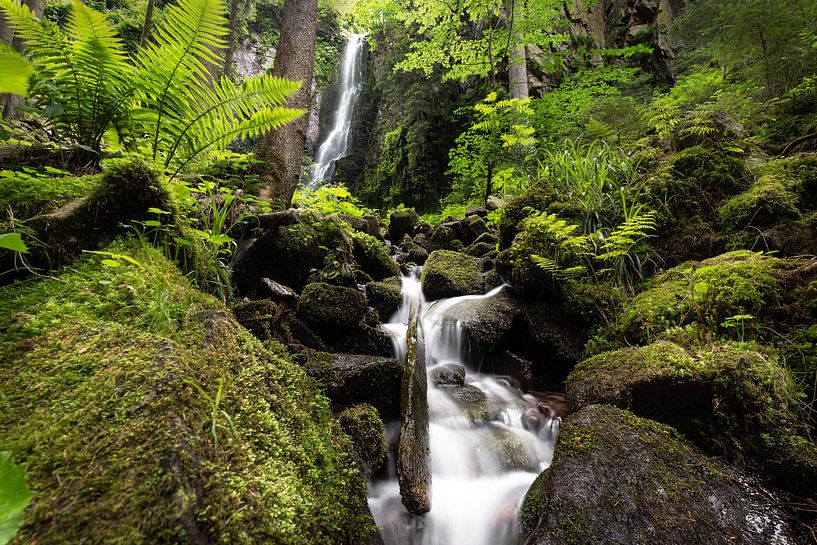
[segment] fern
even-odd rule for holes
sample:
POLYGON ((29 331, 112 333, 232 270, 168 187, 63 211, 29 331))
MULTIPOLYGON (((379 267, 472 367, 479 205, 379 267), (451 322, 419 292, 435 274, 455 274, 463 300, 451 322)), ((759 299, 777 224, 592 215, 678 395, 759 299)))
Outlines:
POLYGON ((126 149, 144 151, 174 178, 196 155, 213 148, 223 148, 236 138, 248 138, 278 128, 302 115, 303 111, 284 107, 286 98, 297 90, 301 84, 266 75, 246 79, 238 86, 228 79, 212 80, 208 67, 219 66, 227 25, 224 0, 182 0, 168 8, 155 33, 155 40, 139 50, 133 67, 127 62, 121 41, 103 15, 76 0, 72 0, 71 13, 65 33, 48 21, 38 19, 18 0, 0 0, 0 6, 25 42, 36 71, 32 95, 61 136, 72 143, 99 152, 106 132, 113 128, 118 143, 126 149))
POLYGON ((621 225, 611 231, 609 235, 603 239, 601 251, 596 257, 597 260, 608 265, 608 268, 598 272, 602 274, 608 271, 612 273, 613 279, 617 284, 633 293, 635 281, 643 277, 643 260, 638 252, 640 244, 655 231, 657 226, 657 215, 653 210, 642 214, 639 209, 634 209, 621 225))

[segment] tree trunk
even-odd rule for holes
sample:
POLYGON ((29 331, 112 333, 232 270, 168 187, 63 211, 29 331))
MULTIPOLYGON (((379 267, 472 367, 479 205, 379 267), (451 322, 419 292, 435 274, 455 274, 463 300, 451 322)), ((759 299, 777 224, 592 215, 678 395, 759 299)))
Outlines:
POLYGON ((512 0, 511 4, 506 3, 503 9, 505 14, 506 22, 510 34, 509 41, 511 41, 512 49, 509 54, 508 59, 509 91, 511 98, 518 99, 523 99, 529 97, 528 88, 527 57, 525 44, 523 43, 524 37, 518 30, 516 26, 522 15, 523 6, 522 4, 523 0, 512 0))
POLYGON ((141 35, 140 42, 140 46, 144 47, 145 46, 150 35, 150 31, 152 26, 152 21, 154 9, 155 0, 148 0, 145 19, 141 35))
POLYGON ((484 196, 484 200, 486 205, 493 191, 492 180, 493 177, 494 163, 492 159, 489 159, 487 165, 486 188, 484 196))
MULTIPOLYGON (((2 117, 5 119, 22 117, 22 113, 18 109, 26 102, 23 96, 11 94, 2 94, 0 97, 0 108, 2 108, 2 117)), ((18 37, 13 37, 13 29, 3 17, 0 26, 0 36, 4 42, 10 44, 16 51, 21 52, 23 49, 23 41, 18 37)), ((38 17, 42 17, 45 5, 45 0, 24 0, 24 4, 38 17)))
POLYGON ((227 48, 225 54, 225 63, 223 73, 226 78, 231 79, 232 77, 232 72, 237 29, 238 9, 241 0, 231 0, 228 26, 229 30, 227 41, 227 48))
MULTIPOLYGON (((288 107, 307 109, 310 104, 317 20, 317 0, 285 0, 283 10, 281 37, 274 64, 273 75, 301 82, 303 86, 288 100, 288 107)), ((293 195, 299 181, 307 131, 308 117, 304 116, 276 131, 261 136, 255 149, 256 157, 263 162, 263 170, 260 174, 261 196, 267 198, 276 206, 286 208, 291 205, 293 195)))

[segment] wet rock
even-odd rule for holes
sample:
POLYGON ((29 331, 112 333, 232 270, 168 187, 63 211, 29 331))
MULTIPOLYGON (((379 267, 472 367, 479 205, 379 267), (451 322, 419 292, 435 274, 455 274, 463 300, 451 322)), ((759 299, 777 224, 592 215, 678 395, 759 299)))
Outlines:
POLYGON ((481 242, 479 243, 475 243, 470 246, 466 249, 466 254, 476 257, 483 257, 496 252, 496 244, 481 242))
POLYGON ((234 315, 240 324, 261 340, 268 340, 276 337, 274 334, 278 324, 285 311, 285 306, 270 300, 259 300, 255 301, 237 302, 232 309, 234 315))
POLYGON ((424 293, 428 300, 433 300, 464 295, 482 293, 483 285, 480 273, 480 267, 478 262, 475 258, 455 252, 443 250, 437 250, 430 254, 422 273, 421 278, 424 293))
POLYGON ((483 363, 482 370, 498 375, 505 375, 513 378, 517 383, 521 390, 526 391, 532 387, 533 381, 533 363, 530 361, 508 350, 504 350, 498 354, 494 353, 490 353, 485 356, 483 363))
POLYGON ((525 307, 522 302, 511 290, 506 288, 490 298, 484 298, 472 301, 463 301, 454 306, 447 312, 446 316, 456 319, 461 325, 470 343, 477 345, 485 352, 492 350, 511 329, 515 320, 525 312, 525 307))
POLYGON ((356 326, 362 319, 368 306, 365 295, 357 289, 331 285, 324 283, 313 283, 306 286, 303 291, 297 307, 297 314, 312 328, 321 334, 337 335, 356 326))
POLYGON ((307 350, 302 355, 302 366, 308 374, 316 380, 326 391, 327 396, 336 404, 346 406, 367 403, 377 408, 384 420, 396 418, 400 410, 400 387, 403 371, 403 364, 394 358, 379 357, 363 355, 337 354, 307 350))
POLYGON ((325 341, 302 320, 300 320, 295 312, 290 312, 280 321, 280 326, 275 333, 278 338, 298 351, 305 348, 324 351, 328 349, 325 341))
POLYGON ((412 243, 408 249, 407 254, 407 258, 409 262, 412 262, 418 265, 424 265, 429 257, 429 253, 427 250, 416 244, 412 243))
POLYGON ((474 215, 478 216, 482 218, 486 218, 489 212, 486 208, 478 206, 467 206, 465 213, 465 217, 473 216, 474 215))
POLYGON ((433 369, 430 374, 431 375, 432 383, 438 386, 456 386, 463 385, 466 373, 465 368, 461 365, 450 363, 441 365, 433 369))
POLYGON ((488 422, 492 419, 493 413, 489 404, 487 396, 484 391, 473 385, 466 384, 445 390, 466 412, 471 420, 478 423, 488 422))
POLYGON ((698 545, 719 545, 771 543, 795 544, 800 542, 773 498, 754 487, 749 479, 700 453, 668 427, 609 406, 589 406, 567 418, 560 433, 552 464, 533 484, 525 497, 521 511, 521 525, 526 532, 533 531, 526 543, 530 545, 601 543, 608 545, 629 545, 635 543, 656 543, 698 545))
POLYGON ((268 278, 262 278, 261 283, 264 289, 262 294, 275 301, 280 301, 289 304, 297 303, 299 296, 293 289, 289 287, 274 281, 268 278))
POLYGON ((798 390, 789 372, 769 356, 729 344, 691 351, 669 342, 660 341, 646 347, 625 349, 603 353, 580 363, 567 380, 567 402, 571 412, 588 405, 602 403, 615 405, 635 413, 673 426, 702 448, 737 463, 748 462, 772 478, 775 485, 805 496, 817 488, 817 447, 806 439, 807 431, 796 402, 798 390))
POLYGON ((485 446, 491 453, 500 468, 507 471, 521 471, 531 469, 531 464, 524 443, 512 432, 507 429, 497 427, 493 427, 492 432, 492 437, 485 446))
POLYGON ((388 278, 381 282, 372 282, 366 285, 365 291, 369 303, 377 312, 382 323, 387 322, 396 311, 402 303, 401 282, 397 276, 388 278))
POLYGON ((413 242, 418 246, 428 251, 430 247, 430 243, 429 236, 423 233, 420 233, 414 237, 413 242))
POLYGON ((408 235, 413 237, 415 233, 415 229, 419 222, 419 217, 413 209, 405 209, 403 210, 396 210, 391 213, 390 217, 389 230, 390 240, 394 242, 398 242, 402 240, 403 236, 408 235))
POLYGON ((339 414, 337 418, 341 428, 352 440, 353 451, 361 473, 365 479, 370 480, 375 473, 382 467, 386 460, 388 453, 385 436, 385 426, 377 411, 373 406, 366 404, 361 404, 346 409, 339 414))

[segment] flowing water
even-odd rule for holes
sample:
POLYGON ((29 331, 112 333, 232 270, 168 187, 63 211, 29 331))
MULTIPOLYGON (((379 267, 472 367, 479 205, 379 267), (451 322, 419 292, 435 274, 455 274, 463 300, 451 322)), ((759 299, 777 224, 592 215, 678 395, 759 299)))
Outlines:
POLYGON ((352 118, 355 106, 363 88, 364 79, 363 58, 365 35, 359 34, 354 34, 349 37, 344 50, 340 78, 340 98, 334 118, 332 129, 320 146, 315 156, 315 162, 312 167, 310 185, 314 187, 331 179, 336 162, 345 156, 348 150, 352 125, 352 118))
POLYGON ((386 545, 516 545, 520 540, 517 512, 525 493, 532 482, 550 463, 560 420, 550 418, 537 410, 537 399, 518 390, 508 380, 479 373, 471 360, 463 330, 457 319, 458 304, 486 302, 503 288, 497 288, 484 295, 452 298, 429 303, 424 300, 417 270, 402 279, 403 305, 385 327, 393 338, 396 356, 401 359, 405 354, 407 324, 410 304, 414 302, 420 309, 420 336, 424 344, 429 381, 428 399, 432 482, 432 510, 421 518, 410 515, 402 505, 393 463, 388 478, 371 484, 369 504, 386 545), (454 364, 466 367, 465 386, 446 385, 434 386, 435 369, 454 364))

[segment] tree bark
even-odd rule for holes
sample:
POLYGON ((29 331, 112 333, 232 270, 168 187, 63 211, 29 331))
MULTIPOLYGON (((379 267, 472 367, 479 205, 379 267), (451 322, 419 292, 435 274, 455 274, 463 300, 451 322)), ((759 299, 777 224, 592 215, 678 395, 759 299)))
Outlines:
POLYGON ((506 3, 504 7, 505 16, 510 36, 508 41, 512 41, 512 48, 508 56, 509 93, 511 98, 518 99, 528 98, 528 80, 526 47, 523 42, 524 36, 518 31, 516 27, 522 15, 522 11, 524 7, 521 0, 512 0, 510 4, 506 3))
MULTIPOLYGON (((23 96, 11 94, 2 94, 0 97, 0 108, 2 108, 2 117, 5 119, 22 117, 22 113, 17 109, 26 102, 23 96)), ((4 42, 10 44, 17 52, 22 52, 23 48, 23 41, 18 37, 13 37, 13 30, 4 17, 0 17, 3 21, 0 24, 0 36, 4 42)), ((42 17, 45 5, 45 0, 24 0, 24 4, 38 17, 42 17)))
POLYGON ((150 31, 152 26, 152 21, 155 4, 155 0, 148 0, 145 19, 141 35, 140 42, 140 46, 144 47, 145 46, 150 35, 150 31))
POLYGON ((231 0, 228 25, 229 31, 227 41, 227 48, 225 54, 225 63, 223 73, 226 78, 231 79, 232 75, 233 62, 234 58, 235 44, 237 29, 238 10, 241 0, 231 0))
MULTIPOLYGON (((310 105, 317 20, 317 0, 285 0, 283 10, 281 40, 276 54, 273 75, 301 82, 301 89, 288 100, 288 107, 307 109, 310 105)), ((276 206, 286 208, 291 205, 293 195, 299 181, 306 140, 308 117, 304 116, 276 131, 262 135, 256 146, 255 153, 257 158, 263 162, 260 178, 261 185, 260 196, 267 198, 276 206)))

